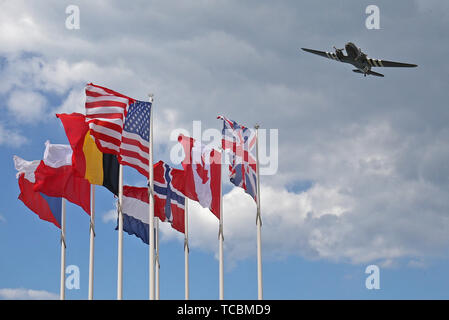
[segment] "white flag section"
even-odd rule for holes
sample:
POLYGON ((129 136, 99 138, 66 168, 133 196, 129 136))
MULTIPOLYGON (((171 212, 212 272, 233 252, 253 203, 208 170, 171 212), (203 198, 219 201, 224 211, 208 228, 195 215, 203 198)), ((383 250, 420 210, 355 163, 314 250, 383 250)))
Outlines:
POLYGON ((209 208, 212 202, 211 181, 211 162, 210 155, 213 148, 207 147, 200 142, 196 140, 191 150, 193 164, 202 164, 202 170, 193 170, 193 174, 195 189, 196 193, 198 197, 198 201, 203 208, 209 208))
POLYGON ((15 167, 17 171, 16 178, 20 178, 18 177, 23 173, 25 173, 24 178, 33 183, 35 182, 35 172, 41 161, 40 160, 28 161, 23 159, 18 156, 15 155, 13 158, 15 167))
POLYGON ((72 149, 70 145, 56 144, 52 144, 47 140, 45 143, 45 148, 43 160, 46 165, 54 168, 58 168, 63 166, 72 165, 72 149))

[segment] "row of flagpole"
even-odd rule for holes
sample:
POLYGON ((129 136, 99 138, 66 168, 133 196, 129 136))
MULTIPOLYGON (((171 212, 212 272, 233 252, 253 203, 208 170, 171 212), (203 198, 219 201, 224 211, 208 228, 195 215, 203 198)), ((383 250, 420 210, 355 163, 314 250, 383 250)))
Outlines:
MULTIPOLYGON (((149 300, 159 300, 160 296, 159 273, 160 266, 159 261, 159 222, 154 216, 153 150, 153 95, 149 94, 149 101, 152 105, 150 112, 149 156, 148 154, 149 166, 148 193, 149 197, 149 292, 149 300)), ((123 167, 121 163, 119 166, 119 186, 117 212, 118 216, 118 249, 117 300, 122 300, 123 296, 123 213, 122 209, 123 197, 123 167)), ((256 125, 256 158, 257 190, 257 199, 256 203, 257 207, 256 223, 257 231, 257 269, 258 299, 263 300, 262 268, 261 229, 262 223, 260 209, 260 185, 259 166, 258 125, 256 125)), ((95 187, 92 183, 91 188, 90 244, 89 261, 89 276, 88 299, 93 301, 94 275, 95 208, 95 187)), ((220 213, 218 239, 219 241, 219 299, 224 300, 224 268, 223 245, 224 240, 223 229, 223 201, 222 174, 220 177, 220 213)), ((61 268, 60 299, 65 300, 65 269, 66 245, 65 236, 66 200, 62 197, 61 238, 61 268)), ((184 225, 185 223, 184 243, 185 267, 185 299, 188 300, 190 296, 189 281, 189 249, 188 226, 188 199, 186 196, 185 200, 184 225)), ((224 149, 222 149, 221 158, 223 164, 224 162, 224 149)))

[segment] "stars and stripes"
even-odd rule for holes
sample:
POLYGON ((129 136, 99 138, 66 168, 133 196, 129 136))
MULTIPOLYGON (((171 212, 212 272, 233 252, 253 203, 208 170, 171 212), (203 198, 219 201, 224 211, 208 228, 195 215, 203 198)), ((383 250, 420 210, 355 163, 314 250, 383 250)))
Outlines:
POLYGON ((123 129, 122 140, 119 159, 120 163, 133 167, 146 177, 149 178, 149 149, 150 127, 150 117, 152 104, 149 102, 136 101, 129 106, 123 129))
POLYGON ((91 132, 100 151, 112 154, 119 155, 122 136, 123 125, 128 105, 134 103, 135 100, 107 88, 95 85, 91 83, 85 87, 86 99, 85 107, 86 115, 86 121, 89 125, 91 132))
POLYGON ((235 185, 243 188, 257 203, 257 169, 256 160, 253 154, 255 147, 257 137, 255 131, 240 125, 236 122, 221 116, 217 118, 223 120, 224 125, 222 133, 223 134, 222 147, 225 150, 230 150, 231 157, 231 161, 229 168, 230 181, 235 185))

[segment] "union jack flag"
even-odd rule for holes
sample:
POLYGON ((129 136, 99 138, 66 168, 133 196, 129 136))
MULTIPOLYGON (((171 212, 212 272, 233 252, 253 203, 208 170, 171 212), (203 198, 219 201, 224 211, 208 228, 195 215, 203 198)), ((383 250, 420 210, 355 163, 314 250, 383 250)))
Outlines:
POLYGON ((223 120, 224 125, 223 128, 222 149, 231 151, 231 159, 229 167, 229 172, 230 180, 236 187, 241 187, 257 202, 257 163, 254 155, 255 151, 256 139, 257 139, 255 130, 250 129, 240 125, 236 122, 228 119, 222 116, 216 118, 223 120))

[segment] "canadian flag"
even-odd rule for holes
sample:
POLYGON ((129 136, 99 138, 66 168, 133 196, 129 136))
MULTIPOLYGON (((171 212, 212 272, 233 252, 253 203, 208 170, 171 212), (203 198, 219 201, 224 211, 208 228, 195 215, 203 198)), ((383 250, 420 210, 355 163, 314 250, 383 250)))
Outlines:
POLYGON ((207 146, 202 145, 201 142, 196 141, 192 138, 181 135, 178 138, 178 140, 184 148, 185 157, 182 163, 185 173, 185 182, 184 195, 191 199, 199 202, 202 207, 209 208, 216 217, 220 220, 221 182, 221 153, 218 151, 207 146))

